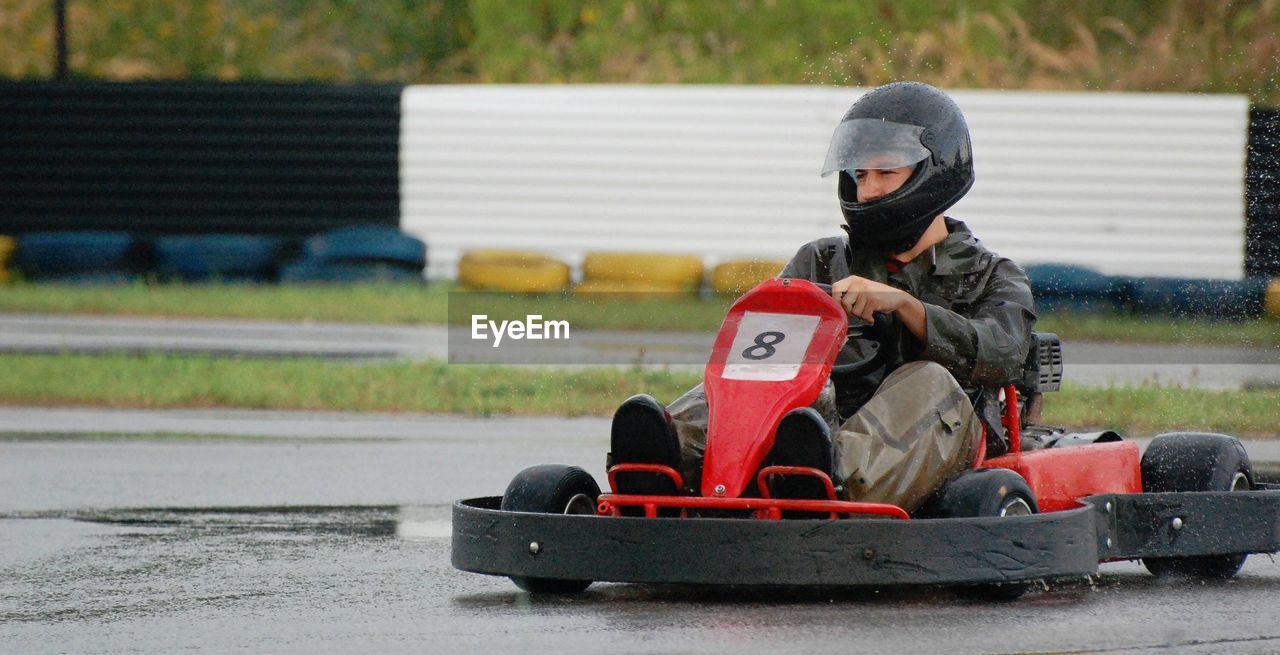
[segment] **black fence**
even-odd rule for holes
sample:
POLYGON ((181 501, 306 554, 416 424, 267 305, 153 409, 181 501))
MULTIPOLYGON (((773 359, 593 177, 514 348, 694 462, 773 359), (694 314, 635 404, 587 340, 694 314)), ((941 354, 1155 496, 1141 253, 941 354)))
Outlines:
MULTIPOLYGON (((241 83, 0 82, 0 234, 80 230, 110 230, 146 234, 219 233, 302 235, 355 224, 399 227, 399 131, 401 86, 241 83)), ((1280 277, 1280 109, 1255 108, 1251 113, 1246 180, 1247 227, 1246 272, 1252 276, 1280 277)))
POLYGON ((399 225, 398 159, 400 85, 353 86, 290 84, 0 82, 0 233, 76 230, 117 230, 138 233, 237 233, 304 234, 347 225, 399 225))
POLYGON ((1247 233, 1246 274, 1252 276, 1280 277, 1280 109, 1268 109, 1254 108, 1251 113, 1246 180, 1247 233))

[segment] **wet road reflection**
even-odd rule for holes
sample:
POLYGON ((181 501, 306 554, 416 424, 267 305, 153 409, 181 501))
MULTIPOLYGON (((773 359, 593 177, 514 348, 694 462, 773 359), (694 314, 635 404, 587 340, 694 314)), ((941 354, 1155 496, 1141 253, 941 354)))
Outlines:
POLYGON ((0 441, 0 652, 168 652, 183 650, 274 652, 687 652, 1053 652, 1070 651, 1211 653, 1280 651, 1280 565, 1268 556, 1252 556, 1238 579, 1216 583, 1158 581, 1133 563, 1107 564, 1101 577, 1058 582, 1013 604, 983 604, 941 589, 759 589, 599 584, 570 597, 534 597, 520 592, 506 579, 458 572, 449 564, 450 499, 499 491, 514 470, 539 460, 598 465, 599 440, 568 431, 542 439, 394 440, 347 443, 184 441, 0 441))
POLYGON ((594 653, 610 643, 625 652, 815 650, 856 643, 860 652, 882 652, 909 643, 920 652, 1016 652, 1044 650, 1067 643, 1089 649, 1166 649, 1176 652, 1254 652, 1280 646, 1274 599, 1280 590, 1280 567, 1268 557, 1252 557, 1241 579, 1215 584, 1161 582, 1128 563, 1108 565, 1103 577, 1056 582, 1011 605, 973 602, 945 589, 739 588, 598 584, 576 597, 535 597, 517 591, 507 580, 457 572, 448 565, 448 506, 369 506, 149 508, 0 516, 0 629, 7 651, 147 652, 192 648, 298 651, 323 646, 339 650, 463 652, 481 647, 594 653))
POLYGON ((197 530, 204 536, 242 532, 278 533, 316 535, 347 535, 357 537, 388 537, 396 534, 398 523, 398 506, 352 507, 300 507, 196 508, 127 509, 74 515, 75 520, 119 526, 197 530))

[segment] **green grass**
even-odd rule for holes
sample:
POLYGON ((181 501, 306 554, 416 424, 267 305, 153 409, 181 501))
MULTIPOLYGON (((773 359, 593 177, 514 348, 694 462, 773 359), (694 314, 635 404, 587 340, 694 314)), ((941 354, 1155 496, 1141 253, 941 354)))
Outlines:
MULTIPOLYGON (((644 391, 668 403, 700 380, 700 373, 603 367, 569 371, 538 367, 503 367, 426 362, 373 365, 315 360, 271 360, 160 356, 0 355, 0 404, 61 406, 78 405, 145 408, 213 407, 445 413, 479 415, 608 416, 622 399, 644 391)), ((1257 437, 1280 437, 1280 390, 1214 391, 1144 387, 1101 389, 1068 386, 1046 397, 1044 422, 1076 428, 1114 428, 1129 436, 1143 436, 1174 429, 1211 430, 1257 437)))
POLYGON ((483 314, 494 320, 520 318, 530 314, 539 314, 548 319, 565 320, 575 329, 635 329, 640 330, 714 332, 718 329, 734 298, 714 295, 704 299, 691 295, 671 294, 603 294, 531 296, 465 292, 449 294, 448 322, 452 324, 469 324, 473 315, 483 314))
MULTIPOLYGON (((916 79, 952 88, 1103 90, 1245 93, 1256 103, 1273 105, 1280 101, 1280 84, 1275 76, 1280 2, 1097 0, 909 0, 850 2, 823 0, 441 0, 360 3, 349 0, 189 0, 168 3, 143 0, 93 0, 68 3, 70 74, 95 79, 315 80, 426 83, 560 83, 569 82, 877 85, 893 79, 916 79)), ((50 78, 55 62, 50 0, 7 0, 0 4, 0 77, 50 78)))
MULTIPOLYGON (((671 330, 712 332, 718 328, 733 299, 728 297, 626 295, 601 297, 553 295, 543 296, 455 293, 449 284, 440 282, 425 286, 393 285, 311 286, 141 284, 103 287, 20 283, 0 287, 0 312, 107 315, 192 317, 402 324, 469 323, 471 314, 484 313, 495 319, 535 314, 569 322, 574 328, 671 330)), ((1148 343, 1196 343, 1267 347, 1280 346, 1280 320, 1269 318, 1238 321, 1221 321, 1108 314, 1061 313, 1043 316, 1036 329, 1056 333, 1066 340, 1148 343)))
POLYGON ((17 283, 0 287, 0 312, 318 321, 387 324, 468 324, 472 313, 484 313, 495 319, 521 317, 533 312, 568 321, 577 328, 684 330, 716 330, 733 298, 630 294, 605 296, 530 295, 456 292, 450 283, 438 282, 422 286, 406 285, 296 286, 193 284, 143 284, 99 286, 17 283))
POLYGON ((1215 320, 1160 316, 1147 316, 1122 314, 1058 313, 1042 316, 1034 329, 1043 332, 1052 332, 1069 341, 1098 341, 1105 342, 1209 344, 1264 348, 1280 346, 1280 319, 1269 317, 1241 320, 1215 320))
POLYGON ((1116 428, 1125 436, 1150 436, 1160 432, 1178 430, 1223 432, 1245 436, 1280 438, 1280 388, 1239 391, 1226 391, 1155 387, 1130 387, 1092 388, 1064 385, 1062 391, 1046 394, 1043 423, 1080 428, 1116 428))
POLYGON ((103 315, 230 318, 243 319, 360 322, 385 324, 442 323, 447 312, 447 285, 393 285, 311 286, 143 284, 94 286, 76 285, 16 283, 0 287, 0 312, 103 315))
POLYGON ((500 367, 481 365, 449 365, 439 362, 364 364, 318 360, 279 360, 162 356, 9 355, 0 357, 5 374, 0 377, 0 403, 15 405, 82 405, 147 408, 180 407, 213 407, 450 413, 479 415, 504 414, 562 415, 605 414, 630 395, 644 390, 664 398, 673 398, 700 380, 699 374, 641 370, 623 370, 607 367, 562 371, 536 367, 500 367))

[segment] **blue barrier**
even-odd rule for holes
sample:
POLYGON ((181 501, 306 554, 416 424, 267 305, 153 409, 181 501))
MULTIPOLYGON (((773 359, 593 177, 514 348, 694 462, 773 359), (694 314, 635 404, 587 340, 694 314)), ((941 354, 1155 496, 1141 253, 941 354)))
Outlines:
POLYGON ((426 245, 420 240, 404 234, 395 229, 372 227, 353 227, 329 231, 309 237, 303 244, 303 256, 312 260, 335 262, 389 262, 423 270, 426 264, 426 245))
POLYGON ((273 280, 280 252, 285 240, 279 237, 248 235, 197 235, 193 236, 169 236, 156 238, 153 245, 155 271, 163 278, 174 278, 186 281, 265 282, 273 280))
POLYGON ((1175 278, 1143 278, 1134 280, 1131 303, 1132 310, 1141 314, 1164 314, 1176 316, 1230 318, 1256 317, 1262 315, 1266 291, 1269 280, 1265 278, 1249 278, 1242 280, 1214 280, 1175 278))
POLYGON ((1087 267, 1075 265, 1049 263, 1028 266, 1025 270, 1030 280, 1037 308, 1042 311, 1072 310, 1077 311, 1113 311, 1123 308, 1128 299, 1130 290, 1126 280, 1105 275, 1087 267))
POLYGON ((45 233, 28 233, 19 236, 14 253, 14 266, 30 279, 39 280, 81 273, 127 273, 139 270, 143 255, 138 241, 132 234, 121 232, 49 232, 45 233))
POLYGON ((135 284, 141 283, 145 280, 144 276, 136 273, 120 271, 84 271, 73 273, 66 273, 42 276, 37 280, 41 283, 86 286, 105 286, 135 284))
POLYGON ((329 283, 334 284, 367 283, 425 283, 425 278, 421 275, 422 270, 393 264, 372 262, 368 263, 338 263, 321 260, 306 259, 283 266, 279 277, 280 283, 329 283))

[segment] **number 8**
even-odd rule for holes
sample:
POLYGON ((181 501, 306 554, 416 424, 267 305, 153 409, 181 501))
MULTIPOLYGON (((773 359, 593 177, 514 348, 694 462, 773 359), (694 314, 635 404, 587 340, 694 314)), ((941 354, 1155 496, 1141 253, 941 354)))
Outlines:
POLYGON ((785 339, 785 334, 780 332, 773 331, 769 331, 757 335, 754 339, 755 345, 748 348, 742 352, 742 356, 747 359, 756 361, 766 359, 776 354, 776 349, 774 346, 785 339), (754 354, 753 351, 763 349, 763 354, 754 354), (771 337, 773 340, 765 341, 766 337, 771 337))

